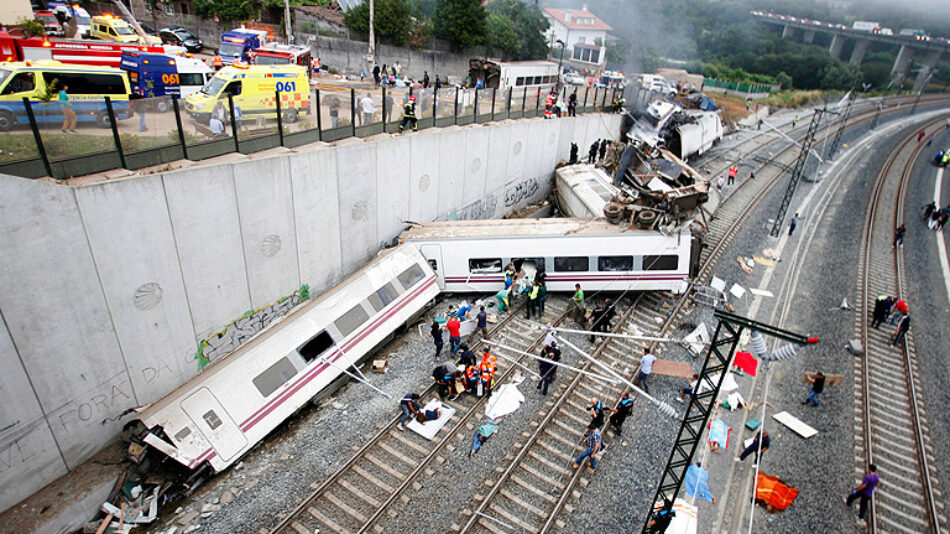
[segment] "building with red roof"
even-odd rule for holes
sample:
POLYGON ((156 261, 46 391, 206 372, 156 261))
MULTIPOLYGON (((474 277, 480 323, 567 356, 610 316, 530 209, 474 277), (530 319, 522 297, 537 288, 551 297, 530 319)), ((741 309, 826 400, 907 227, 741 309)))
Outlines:
POLYGON ((558 49, 560 45, 557 41, 565 43, 564 59, 576 64, 597 68, 603 66, 605 62, 605 44, 607 40, 607 32, 613 28, 588 10, 588 6, 584 4, 581 9, 567 9, 545 8, 541 11, 551 24, 546 35, 550 46, 554 49, 558 49))

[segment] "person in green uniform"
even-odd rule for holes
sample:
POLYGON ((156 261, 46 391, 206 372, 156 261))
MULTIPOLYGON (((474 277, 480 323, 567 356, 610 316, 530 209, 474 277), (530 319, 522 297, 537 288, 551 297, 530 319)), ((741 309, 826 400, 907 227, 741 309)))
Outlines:
POLYGON ((575 285, 575 292, 572 298, 574 307, 575 320, 585 328, 586 328, 586 310, 584 297, 584 293, 579 283, 575 285))

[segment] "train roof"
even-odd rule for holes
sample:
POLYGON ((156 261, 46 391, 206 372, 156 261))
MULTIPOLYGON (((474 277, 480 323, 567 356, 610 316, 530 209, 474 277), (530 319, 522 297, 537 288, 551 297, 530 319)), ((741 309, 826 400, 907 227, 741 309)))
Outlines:
POLYGON ((415 241, 469 238, 490 238, 587 235, 614 235, 628 233, 655 233, 650 231, 632 227, 623 227, 609 222, 604 218, 548 218, 544 219, 514 219, 430 222, 417 224, 400 235, 400 241, 415 241))

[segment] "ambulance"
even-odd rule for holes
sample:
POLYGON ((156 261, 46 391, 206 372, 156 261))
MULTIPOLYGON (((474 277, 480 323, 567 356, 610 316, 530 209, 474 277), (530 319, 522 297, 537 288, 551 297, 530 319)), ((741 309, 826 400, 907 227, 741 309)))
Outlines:
POLYGON ((269 119, 276 119, 276 94, 280 94, 282 115, 285 122, 292 123, 296 122, 300 113, 309 113, 310 99, 309 79, 305 68, 295 65, 247 65, 239 63, 217 71, 208 83, 201 90, 185 98, 185 110, 195 120, 202 123, 209 123, 212 112, 220 103, 226 111, 229 106, 227 94, 231 94, 236 113, 239 107, 241 117, 260 116, 269 119))
POLYGON ((135 43, 155 45, 162 45, 161 41, 158 37, 150 36, 147 38, 147 42, 143 43, 142 37, 138 35, 128 23, 120 18, 109 15, 92 16, 91 24, 90 37, 97 39, 123 42, 124 43, 135 43))
MULTIPOLYGON (((128 73, 132 92, 143 97, 169 96, 174 95, 184 98, 200 90, 211 78, 213 71, 203 62, 189 55, 177 55, 150 53, 128 52, 122 55, 120 68, 128 73)), ((167 99, 155 100, 156 111, 167 112, 172 103, 167 99)))
POLYGON ((18 124, 28 124, 28 118, 23 101, 25 96, 32 104, 36 121, 42 124, 59 124, 65 119, 60 102, 55 98, 48 104, 42 104, 41 97, 47 93, 47 88, 55 82, 54 93, 59 87, 68 86, 69 101, 77 117, 78 123, 94 122, 98 127, 110 128, 110 119, 106 109, 105 96, 110 98, 116 119, 123 120, 133 116, 129 101, 130 88, 126 73, 117 68, 65 64, 51 60, 19 62, 0 62, 0 131, 8 131, 18 124))

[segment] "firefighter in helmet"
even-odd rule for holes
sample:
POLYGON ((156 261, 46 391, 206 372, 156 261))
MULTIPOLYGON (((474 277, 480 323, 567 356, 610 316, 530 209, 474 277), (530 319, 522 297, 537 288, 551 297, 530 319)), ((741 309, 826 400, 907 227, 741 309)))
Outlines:
POLYGON ((415 95, 410 95, 408 100, 404 107, 403 117, 399 127, 399 131, 403 131, 408 124, 411 124, 413 132, 418 130, 417 119, 415 112, 415 95))

